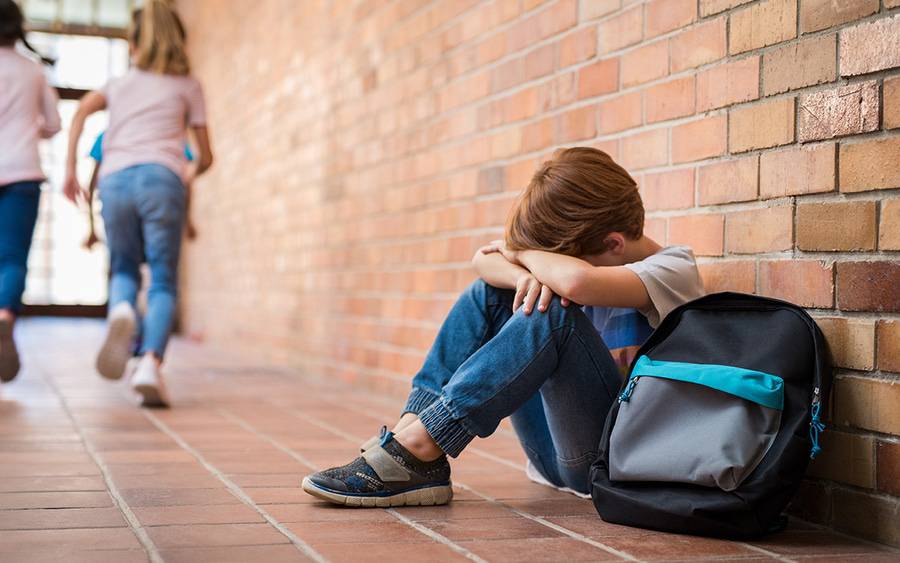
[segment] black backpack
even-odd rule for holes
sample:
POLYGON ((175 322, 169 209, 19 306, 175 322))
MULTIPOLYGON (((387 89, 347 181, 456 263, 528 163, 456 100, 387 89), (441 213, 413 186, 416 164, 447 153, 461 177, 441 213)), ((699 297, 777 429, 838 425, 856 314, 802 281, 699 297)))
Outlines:
POLYGON ((639 349, 622 389, 607 418, 598 457, 591 469, 593 503, 602 518, 609 522, 671 532, 744 539, 782 529, 787 519, 781 515, 801 482, 810 459, 819 451, 818 434, 825 429, 821 422, 830 379, 830 364, 826 341, 814 320, 801 308, 786 301, 728 292, 708 295, 674 309, 639 349))

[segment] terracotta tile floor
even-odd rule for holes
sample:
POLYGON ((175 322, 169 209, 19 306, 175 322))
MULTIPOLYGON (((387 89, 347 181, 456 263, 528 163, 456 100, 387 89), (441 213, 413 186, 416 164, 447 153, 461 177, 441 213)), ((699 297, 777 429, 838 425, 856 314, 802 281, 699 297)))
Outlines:
POLYGON ((92 370, 93 354, 102 333, 100 322, 26 318, 17 333, 26 366, 16 381, 0 388, 0 561, 217 561, 472 561, 759 560, 800 561, 804 559, 876 561, 900 560, 899 553, 794 521, 788 531, 760 542, 731 542, 650 532, 603 523, 589 502, 530 483, 523 474, 523 457, 505 425, 490 440, 478 441, 454 465, 455 499, 450 506, 367 510, 338 508, 318 502, 298 489, 299 478, 312 470, 348 461, 358 445, 397 412, 399 401, 220 355, 199 345, 175 341, 168 370, 175 406, 172 410, 140 410, 130 403, 124 385, 103 380, 92 370))

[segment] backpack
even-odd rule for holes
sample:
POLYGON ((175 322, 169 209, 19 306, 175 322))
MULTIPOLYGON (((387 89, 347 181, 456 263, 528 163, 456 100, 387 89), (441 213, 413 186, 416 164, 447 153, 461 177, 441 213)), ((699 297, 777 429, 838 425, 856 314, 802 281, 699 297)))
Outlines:
POLYGON ((729 292, 708 295, 674 308, 638 351, 606 422, 598 456, 591 469, 592 500, 604 521, 664 531, 740 539, 752 538, 784 527, 787 519, 781 514, 799 486, 810 459, 819 451, 818 436, 825 429, 820 420, 830 380, 830 362, 825 339, 815 322, 803 309, 786 301, 729 292))

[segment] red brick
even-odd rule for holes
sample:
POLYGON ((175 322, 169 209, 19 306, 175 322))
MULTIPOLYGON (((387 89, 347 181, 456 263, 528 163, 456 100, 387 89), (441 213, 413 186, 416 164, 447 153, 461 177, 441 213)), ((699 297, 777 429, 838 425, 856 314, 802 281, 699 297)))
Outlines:
POLYGON ((578 77, 578 99, 582 99, 616 91, 618 87, 618 59, 606 59, 582 68, 579 72, 578 77))
POLYGON ((690 246, 697 256, 721 256, 723 252, 723 233, 724 217, 720 214, 699 214, 669 218, 668 244, 684 244, 690 246))
POLYGON ((878 85, 874 80, 800 96, 798 109, 799 121, 798 141, 805 142, 873 131, 879 128, 879 98, 878 85))
POLYGON ((884 81, 883 92, 883 120, 885 129, 891 129, 900 127, 900 77, 895 77, 884 81))
POLYGON ((657 42, 642 46, 622 55, 621 62, 621 69, 622 85, 626 88, 662 77, 667 75, 669 63, 668 56, 668 41, 657 41, 657 42))
POLYGON ((589 27, 574 32, 568 35, 559 42, 558 55, 558 67, 563 68, 591 58, 596 54, 597 37, 596 34, 596 27, 589 27))
POLYGON ((701 112, 737 103, 754 100, 759 97, 759 57, 754 56, 717 66, 697 74, 697 111, 701 112))
POLYGON ((671 71, 675 73, 715 61, 724 57, 726 53, 726 18, 722 17, 689 28, 672 37, 669 41, 670 47, 671 71))
POLYGON ((833 304, 833 278, 832 267, 822 262, 813 260, 780 260, 776 261, 760 261, 759 277, 760 294, 786 300, 805 307, 830 308, 833 304))
POLYGON ((839 158, 839 183, 841 192, 856 192, 877 189, 887 189, 900 187, 900 166, 897 166, 897 160, 900 153, 900 136, 896 136, 885 139, 878 139, 850 144, 841 143, 839 158))
POLYGON ((531 51, 525 56, 525 80, 531 80, 552 73, 555 67, 556 46, 552 44, 548 44, 531 51))
POLYGON ((896 320, 879 320, 877 324, 877 367, 881 370, 900 373, 900 321, 896 320))
POLYGON ((900 403, 900 385, 894 381, 862 377, 840 377, 836 382, 834 397, 834 422, 841 425, 867 429, 891 434, 900 435, 900 411, 895 406, 900 403))
POLYGON ((684 27, 693 22, 697 15, 697 2, 693 0, 651 0, 646 6, 646 37, 653 37, 680 28, 684 27))
POLYGON ((876 456, 877 464, 876 473, 878 490, 896 496, 900 496, 900 443, 890 442, 879 440, 876 447, 876 456))
POLYGON ((632 128, 642 124, 642 104, 640 91, 621 95, 598 104, 599 127, 601 134, 607 134, 632 128))
POLYGON ((726 249, 730 252, 741 254, 751 254, 787 250, 791 248, 793 240, 792 206, 788 205, 735 212, 726 217, 726 249))
POLYGON ((900 66, 900 14, 885 18, 855 26, 841 31, 839 40, 840 44, 839 49, 840 55, 839 66, 841 76, 850 76, 868 73, 900 66))
POLYGON ((525 125, 522 135, 522 150, 525 152, 530 152, 548 147, 553 144, 555 135, 555 119, 551 117, 525 125))
POLYGON ((878 11, 879 7, 879 0, 854 0, 850 1, 840 0, 803 0, 800 4, 800 27, 802 33, 807 33, 836 26, 850 21, 857 20, 878 11))
POLYGON ((900 291, 897 291, 897 282, 900 278, 900 263, 887 261, 872 261, 870 262, 838 262, 837 267, 837 290, 838 308, 847 311, 900 312, 900 291))
POLYGON ((639 42, 643 36, 643 5, 638 5, 598 25, 599 53, 605 53, 615 51, 639 42))
POLYGON ((753 200, 757 198, 758 190, 758 179, 759 157, 755 155, 750 157, 719 162, 704 166, 699 169, 698 190, 699 205, 706 205, 753 200))
POLYGON ((838 367, 862 370, 873 370, 875 363, 875 323, 865 319, 854 319, 843 317, 817 317, 815 320, 821 329, 828 343, 834 365, 838 367))
POLYGON ((688 77, 673 80, 647 88, 644 94, 644 115, 647 123, 669 120, 694 114, 695 102, 694 94, 695 90, 693 75, 688 77))
POLYGON ((645 218, 644 234, 660 244, 665 245, 666 243, 666 238, 667 222, 666 218, 645 218))
POLYGON ((692 207, 694 203, 694 169, 682 169, 645 175, 641 184, 640 191, 644 206, 647 211, 678 209, 692 207))
MULTIPOLYGON (((847 532, 857 537, 867 538, 889 544, 900 545, 900 527, 897 523, 900 519, 900 503, 895 499, 879 496, 874 496, 858 491, 846 489, 834 489, 832 502, 834 511, 832 526, 837 529, 847 532)), ((872 554, 872 559, 876 558, 877 554, 872 554)))
POLYGON ((680 163, 698 160, 718 156, 725 153, 727 142, 727 123, 725 114, 704 117, 704 118, 677 126, 672 129, 672 163, 680 163))
POLYGON ((794 98, 785 98, 730 110, 729 115, 729 148, 731 152, 738 152, 787 144, 794 141, 794 98))
POLYGON ((706 17, 749 2, 754 0, 700 0, 700 13, 702 17, 706 17))
POLYGON ((876 206, 874 201, 847 201, 839 202, 799 204, 797 208, 797 248, 804 250, 819 251, 847 251, 874 250, 876 241, 876 206))
POLYGON ((710 263, 705 263, 698 265, 706 292, 714 292, 729 291, 748 293, 754 293, 756 289, 756 263, 752 260, 731 260, 727 261, 718 261, 710 263))
POLYGON ((767 199, 791 195, 798 195, 833 191, 835 187, 836 173, 835 168, 836 148, 833 142, 806 147, 790 148, 786 150, 763 152, 760 161, 760 198, 767 199))
POLYGON ((587 139, 596 136, 596 106, 587 106, 566 112, 558 117, 556 139, 562 143, 587 139))
POLYGON ((782 42, 796 37, 797 9, 797 0, 764 0, 748 8, 736 11, 731 14, 729 52, 735 54, 782 42))
POLYGON ((858 487, 873 488, 875 484, 875 460, 874 439, 870 436, 863 436, 842 432, 829 431, 825 436, 826 446, 809 466, 808 475, 816 477, 853 485, 858 487))
POLYGON ((772 95, 799 88, 833 81, 836 77, 836 35, 831 35, 811 38, 797 43, 793 43, 765 53, 763 57, 763 89, 766 96, 772 95))
POLYGON ((881 201, 881 215, 879 225, 879 231, 878 250, 900 250, 900 197, 888 200, 881 201))
POLYGON ((622 163, 627 169, 640 169, 665 164, 668 158, 668 131, 664 129, 654 129, 623 138, 621 143, 622 163))
POLYGON ((581 0, 579 7, 579 16, 582 21, 593 19, 609 14, 617 10, 621 7, 621 0, 581 0))

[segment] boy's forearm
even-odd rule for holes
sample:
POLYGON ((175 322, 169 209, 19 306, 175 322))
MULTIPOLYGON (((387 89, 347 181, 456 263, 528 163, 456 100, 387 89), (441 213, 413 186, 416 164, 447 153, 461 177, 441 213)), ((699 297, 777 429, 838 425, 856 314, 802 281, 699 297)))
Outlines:
POLYGON ((515 289, 517 281, 522 274, 527 274, 528 270, 523 267, 509 262, 499 253, 493 253, 485 254, 480 251, 477 251, 472 261, 474 267, 480 278, 490 285, 496 287, 506 289, 515 289))
POLYGON ((525 250, 517 253, 517 260, 541 282, 551 288, 557 295, 576 301, 577 288, 584 275, 594 267, 584 260, 570 256, 537 250, 525 250))

